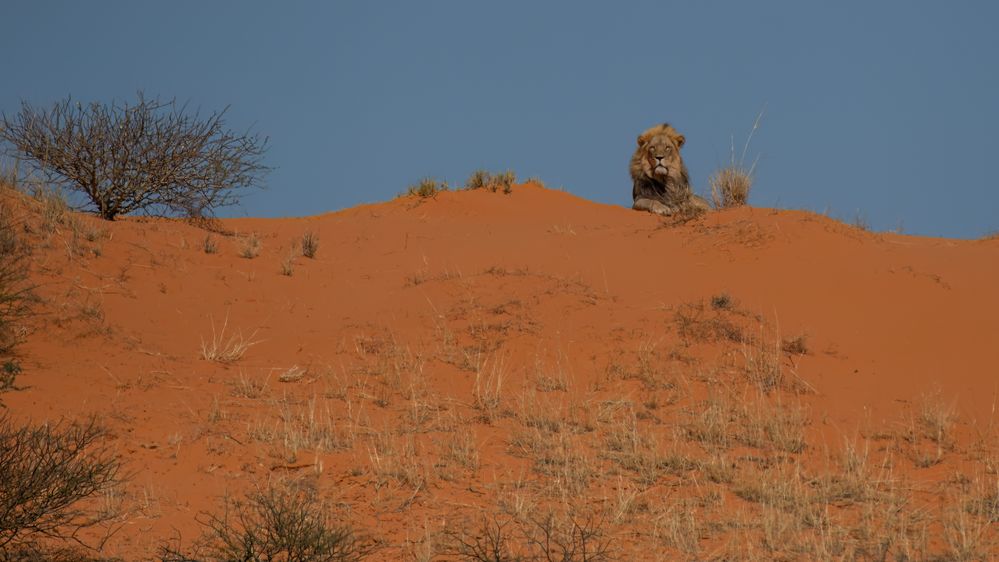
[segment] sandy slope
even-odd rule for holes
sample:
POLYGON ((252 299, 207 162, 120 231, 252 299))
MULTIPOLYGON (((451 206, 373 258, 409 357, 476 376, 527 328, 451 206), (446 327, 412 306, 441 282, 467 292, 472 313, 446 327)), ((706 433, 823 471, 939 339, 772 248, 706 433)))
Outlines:
MULTIPOLYGON (((94 240, 74 239, 67 225, 37 236, 33 276, 46 305, 19 351, 24 389, 1 397, 14 417, 38 421, 97 412, 104 417, 133 477, 108 502, 120 507, 122 528, 108 543, 106 553, 141 559, 178 533, 186 544, 198 534, 195 514, 217 508, 220 495, 291 475, 313 480, 339 513, 384 542, 378 558, 397 559, 430 547, 436 532, 479 507, 497 506, 513 481, 534 481, 539 504, 550 499, 543 474, 517 444, 533 404, 573 420, 579 410, 598 417, 579 438, 600 465, 603 404, 632 402, 642 427, 666 440, 716 392, 747 396, 746 362, 804 334, 807 353, 775 352, 783 378, 774 392, 808 411, 803 465, 816 465, 846 440, 870 438, 876 449, 895 454, 898 473, 919 484, 912 495, 931 506, 954 473, 967 473, 995 486, 995 414, 999 377, 999 240, 964 241, 869 233, 809 212, 748 208, 719 212, 685 225, 667 226, 654 216, 581 200, 567 193, 518 184, 511 195, 481 191, 440 194, 432 199, 405 198, 308 218, 225 220, 230 237, 171 221, 128 219, 110 224, 83 218, 94 240), (914 430, 926 409, 956 414, 945 453, 927 469, 904 454, 927 441, 870 437, 914 430), (240 360, 225 364, 201 358, 202 343, 223 328, 253 343, 240 360), (476 406, 475 383, 503 372, 497 417, 489 424, 476 406), (304 258, 291 247, 308 229, 321 238, 317 259, 304 258), (452 452, 463 433, 471 435, 478 462, 463 464, 452 452), (255 259, 239 257, 246 233, 258 233, 263 249, 255 259), (711 298, 725 293, 733 299, 730 308, 712 309, 711 298), (296 366, 305 371, 296 381, 280 383, 279 376, 296 366), (206 235, 218 242, 217 254, 203 252, 206 235), (287 256, 295 256, 290 277, 280 273, 287 256)), ((621 549, 643 544, 648 520, 640 511, 612 527, 621 549)), ((580 495, 621 488, 621 474, 604 467, 580 495)), ((719 512, 752 513, 756 507, 722 485, 719 512)), ((702 533, 700 557, 725 552, 724 533, 702 533)), ((689 489, 691 476, 665 475, 647 489, 689 489)), ((677 544, 659 540, 640 557, 669 559, 677 544)), ((929 522, 928 549, 948 549, 942 526, 929 522)), ((696 457, 708 449, 691 442, 679 448, 696 457)))

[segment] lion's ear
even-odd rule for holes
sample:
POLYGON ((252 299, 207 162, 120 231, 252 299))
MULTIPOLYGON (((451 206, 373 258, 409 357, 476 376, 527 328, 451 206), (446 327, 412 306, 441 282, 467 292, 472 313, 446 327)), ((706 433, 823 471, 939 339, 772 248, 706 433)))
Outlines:
POLYGON ((673 137, 675 142, 676 142, 678 148, 679 148, 683 146, 685 142, 685 138, 682 134, 678 134, 673 137))
POLYGON ((637 144, 640 148, 641 147, 646 143, 651 136, 648 132, 647 132, 640 134, 637 139, 637 144))

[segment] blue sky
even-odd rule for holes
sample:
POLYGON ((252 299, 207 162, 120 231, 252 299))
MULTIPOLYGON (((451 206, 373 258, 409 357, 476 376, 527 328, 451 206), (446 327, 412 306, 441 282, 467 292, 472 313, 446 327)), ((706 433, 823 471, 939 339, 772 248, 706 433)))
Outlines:
POLYGON ((44 106, 68 95, 83 101, 133 98, 136 90, 186 101, 207 111, 231 105, 227 123, 236 130, 251 126, 270 137, 268 187, 222 215, 283 216, 307 215, 390 198, 428 174, 459 185, 477 168, 515 171, 595 201, 630 206, 631 185, 626 167, 638 132, 657 122, 668 121, 688 137, 683 153, 696 190, 706 190, 708 174, 728 161, 732 134, 739 149, 761 108, 767 109, 748 156, 760 158, 751 204, 810 209, 851 221, 858 214, 877 230, 901 228, 907 233, 973 238, 999 229, 999 183, 994 162, 999 150, 999 3, 898 1, 485 2, 469 0, 411 2, 87 1, 5 1, 0 49, 4 56, 0 109, 10 115, 23 99, 44 106))

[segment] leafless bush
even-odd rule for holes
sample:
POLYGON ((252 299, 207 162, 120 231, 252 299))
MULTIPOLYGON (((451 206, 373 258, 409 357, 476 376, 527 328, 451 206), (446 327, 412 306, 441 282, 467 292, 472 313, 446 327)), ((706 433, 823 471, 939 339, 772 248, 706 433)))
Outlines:
POLYGON ((254 491, 241 500, 226 499, 222 514, 207 514, 200 521, 206 529, 193 553, 187 554, 178 547, 162 546, 160 553, 163 562, 227 562, 231 561, 252 562, 341 562, 361 560, 372 552, 372 546, 348 526, 335 524, 313 493, 295 485, 277 485, 264 490, 254 491))
POLYGON ((613 559, 612 542, 604 527, 605 522, 600 516, 590 515, 579 517, 571 515, 560 517, 550 512, 544 515, 532 517, 524 530, 525 540, 538 551, 542 560, 572 562, 601 562, 613 559))
POLYGON ((21 371, 20 363, 15 359, 7 359, 0 366, 0 392, 5 392, 9 390, 16 389, 15 382, 17 375, 19 375, 21 371))
POLYGON ((124 562, 121 558, 109 558, 88 551, 82 547, 47 547, 43 545, 17 545, 5 551, 0 551, 0 562, 124 562))
POLYGON ((453 550, 460 560, 476 562, 523 562, 524 557, 514 553, 512 542, 513 521, 508 518, 504 519, 495 514, 488 515, 483 512, 481 522, 474 532, 468 533, 464 531, 449 533, 454 546, 453 550))
POLYGON ((49 109, 36 108, 24 101, 18 114, 0 116, 0 140, 6 141, 33 171, 40 172, 48 181, 84 195, 87 200, 85 206, 107 220, 132 212, 199 217, 212 214, 216 208, 237 203, 241 189, 260 186, 269 168, 261 163, 267 148, 267 139, 248 132, 236 133, 224 128, 225 109, 203 116, 172 100, 147 99, 139 91, 136 103, 121 102, 81 104, 69 98, 56 103, 49 109))
POLYGON ((568 562, 601 562, 615 559, 612 541, 607 532, 604 519, 592 514, 580 516, 546 511, 527 515, 523 519, 483 513, 480 524, 471 532, 459 531, 448 533, 452 541, 454 554, 461 560, 480 562, 520 562, 530 560, 568 562))
POLYGON ((78 531, 106 521, 112 515, 88 510, 80 503, 118 483, 119 460, 98 444, 105 435, 94 417, 81 423, 15 427, 9 419, 3 417, 0 421, 0 537, 0 552, 18 549, 31 549, 38 539, 77 539, 78 531))

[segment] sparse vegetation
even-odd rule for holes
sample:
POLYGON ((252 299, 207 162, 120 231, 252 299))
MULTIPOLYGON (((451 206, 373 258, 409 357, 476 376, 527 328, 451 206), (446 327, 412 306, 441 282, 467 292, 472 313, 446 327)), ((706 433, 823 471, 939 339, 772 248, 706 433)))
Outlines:
MULTIPOLYGON (((620 303, 614 293, 621 281, 612 275, 597 292, 586 283, 601 280, 598 266, 578 275, 511 260, 468 264, 413 235, 384 237, 393 264, 379 320, 359 313, 354 303, 330 308, 305 291, 325 264, 306 261, 311 232, 302 227, 264 255, 267 278, 249 284, 257 262, 243 262, 218 231, 207 237, 165 230, 166 221, 131 221, 94 234, 54 199, 26 199, 38 212, 14 230, 31 241, 53 239, 55 251, 30 256, 34 275, 57 270, 59 282, 39 288, 72 318, 52 327, 52 334, 73 337, 73 323, 122 322, 121 305, 134 295, 152 294, 158 307, 184 288, 191 263, 210 262, 211 293, 226 305, 265 301, 273 308, 244 311, 243 332, 214 324, 201 342, 201 361, 192 363, 141 331, 132 340, 126 329, 98 344, 125 342, 129 353, 143 361, 138 368, 121 368, 121 350, 79 372, 95 385, 81 396, 107 396, 113 443, 137 458, 137 467, 168 463, 204 492, 223 485, 234 493, 213 513, 200 513, 203 535, 178 538, 159 552, 165 562, 392 559, 535 560, 969 560, 995 558, 998 512, 994 428, 966 422, 952 397, 935 394, 902 402, 894 419, 888 405, 844 443, 840 431, 853 431, 856 420, 840 409, 830 416, 825 388, 856 359, 836 352, 831 338, 782 337, 776 326, 721 286, 689 302, 620 303), (114 238, 110 260, 90 260, 62 249, 73 235, 81 246, 114 238), (253 356, 257 323, 274 333, 267 355, 253 356), (145 400, 156 400, 156 426, 141 423, 145 400), (297 259, 299 280, 274 279, 297 259), (232 259, 197 257, 209 244, 232 259), (126 237, 140 227, 148 236, 142 248, 126 237), (285 296, 272 290, 289 283, 299 289, 285 296), (119 267, 120 247, 128 248, 129 263, 119 267), (248 495, 241 494, 247 481, 261 484, 248 495), (411 298, 419 298, 420 310, 405 308, 411 298), (82 277, 69 267, 91 266, 82 277)), ((145 560, 167 532, 191 522, 190 497, 173 485, 144 477, 143 489, 106 489, 79 504, 106 516, 114 505, 126 505, 130 524, 109 540, 110 553, 145 560)), ((0 357, 0 390, 13 387, 22 361, 32 371, 25 387, 54 388, 50 373, 32 373, 48 360, 33 343, 24 357, 0 357)), ((0 560, 55 560, 44 535, 21 542, 21 536, 0 552, 0 560)), ((709 220, 688 230, 702 242, 706 232, 744 237, 748 220, 727 231, 709 220)), ((364 276, 313 284, 337 296, 364 276)), ((6 395, 13 413, 44 393, 6 395)), ((586 223, 555 231, 585 237, 595 234, 586 223)), ((102 537, 103 528, 91 528, 79 537, 102 537)), ((104 521, 113 530, 126 519, 104 521)))
POLYGON ((14 152, 52 184, 64 187, 85 197, 87 206, 104 219, 113 220, 120 215, 137 212, 195 217, 210 216, 216 208, 236 204, 243 189, 260 186, 269 168, 261 163, 267 148, 267 139, 249 132, 235 133, 225 128, 225 110, 205 116, 188 112, 186 105, 146 98, 140 91, 134 103, 122 102, 80 104, 67 97, 46 110, 23 102, 19 114, 0 116, 0 140, 6 141, 14 152))
POLYGON ((101 445, 106 435, 94 417, 79 423, 65 422, 39 426, 15 426, 8 417, 0 418, 0 502, 0 553, 16 549, 30 550, 41 540, 76 540, 80 531, 107 521, 113 514, 99 511, 86 503, 118 483, 119 460, 101 445))

